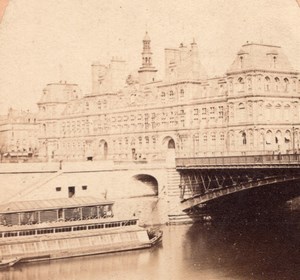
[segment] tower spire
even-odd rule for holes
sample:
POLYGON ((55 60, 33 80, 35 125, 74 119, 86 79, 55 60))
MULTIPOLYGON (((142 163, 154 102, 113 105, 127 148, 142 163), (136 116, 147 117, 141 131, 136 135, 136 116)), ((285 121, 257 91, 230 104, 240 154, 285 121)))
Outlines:
POLYGON ((146 32, 143 40, 143 44, 142 61, 142 67, 151 67, 152 65, 152 58, 151 45, 150 47, 151 40, 149 36, 147 30, 146 32))
POLYGON ((157 70, 153 67, 152 62, 151 42, 150 36, 149 35, 147 30, 143 39, 142 61, 142 65, 139 70, 140 83, 143 84, 149 83, 154 81, 157 70))

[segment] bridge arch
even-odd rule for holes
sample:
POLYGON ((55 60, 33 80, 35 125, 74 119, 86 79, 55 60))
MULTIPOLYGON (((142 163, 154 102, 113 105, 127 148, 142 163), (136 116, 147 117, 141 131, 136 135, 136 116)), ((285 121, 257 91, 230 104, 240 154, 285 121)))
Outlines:
POLYGON ((137 174, 133 176, 132 175, 132 180, 136 183, 141 187, 146 187, 150 193, 151 191, 153 196, 157 196, 158 194, 158 180, 153 176, 148 174, 144 174, 137 174))

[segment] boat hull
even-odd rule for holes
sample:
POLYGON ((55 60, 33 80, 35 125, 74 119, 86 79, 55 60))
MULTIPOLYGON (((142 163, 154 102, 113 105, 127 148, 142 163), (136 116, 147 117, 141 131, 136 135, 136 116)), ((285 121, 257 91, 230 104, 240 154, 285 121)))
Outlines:
POLYGON ((10 259, 17 258, 18 262, 28 262, 77 257, 82 256, 101 254, 148 248, 153 246, 161 241, 162 233, 158 231, 150 240, 148 233, 145 229, 132 229, 130 230, 109 231, 97 230, 91 233, 78 233, 64 234, 46 235, 42 236, 16 240, 8 240, 3 244, 0 243, 0 252, 2 259, 10 259))

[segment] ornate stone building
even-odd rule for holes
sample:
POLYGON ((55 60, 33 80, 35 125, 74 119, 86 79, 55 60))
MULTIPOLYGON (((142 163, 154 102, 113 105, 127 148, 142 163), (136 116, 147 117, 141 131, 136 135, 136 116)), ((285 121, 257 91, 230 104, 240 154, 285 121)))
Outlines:
POLYGON ((150 40, 147 32, 143 40, 142 63, 137 73, 128 74, 125 61, 114 57, 108 67, 95 62, 92 66, 92 93, 82 96, 77 85, 62 83, 47 85, 38 104, 39 109, 38 120, 40 127, 39 141, 41 157, 57 160, 105 159, 124 160, 140 159, 153 160, 165 159, 170 156, 208 156, 296 152, 299 148, 299 109, 300 86, 299 73, 292 68, 281 47, 261 44, 249 43, 243 45, 224 77, 209 78, 200 62, 197 43, 193 41, 189 47, 182 44, 177 48, 165 49, 165 71, 163 80, 156 80, 156 69, 153 64, 150 40))
POLYGON ((1 162, 5 161, 9 161, 24 160, 30 158, 32 159, 38 152, 38 136, 39 128, 36 119, 36 115, 27 111, 13 110, 15 109, 10 108, 7 115, 0 116, 0 158, 1 162))

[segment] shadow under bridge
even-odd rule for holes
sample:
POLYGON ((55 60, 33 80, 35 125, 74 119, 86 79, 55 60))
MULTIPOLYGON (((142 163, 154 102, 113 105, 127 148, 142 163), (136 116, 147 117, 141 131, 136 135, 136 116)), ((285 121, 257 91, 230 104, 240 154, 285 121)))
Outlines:
POLYGON ((202 166, 200 161, 194 158, 191 165, 191 160, 186 166, 181 158, 178 162, 177 169, 180 174, 180 182, 181 206, 182 210, 186 212, 205 206, 215 206, 222 204, 226 201, 234 204, 242 194, 244 201, 259 200, 264 201, 268 203, 271 196, 273 201, 286 201, 300 195, 300 167, 299 162, 275 164, 263 162, 247 164, 245 158, 240 165, 239 163, 225 165, 223 157, 223 164, 213 164, 211 159, 208 165, 206 160, 202 166))
POLYGON ((139 187, 144 189, 147 193, 149 195, 157 196, 158 194, 158 183, 157 179, 153 176, 148 174, 137 174, 132 177, 134 184, 139 187))

